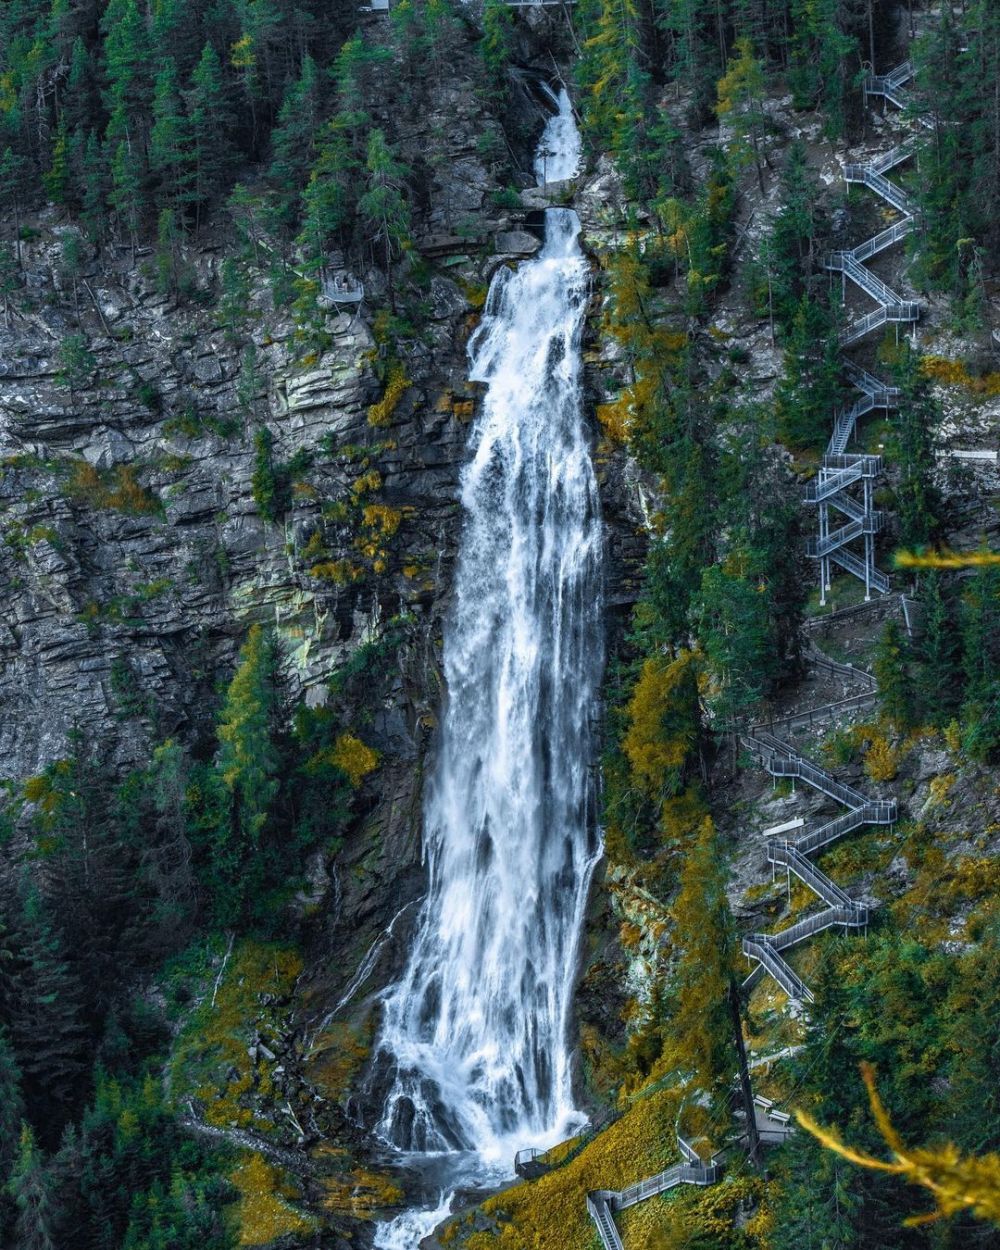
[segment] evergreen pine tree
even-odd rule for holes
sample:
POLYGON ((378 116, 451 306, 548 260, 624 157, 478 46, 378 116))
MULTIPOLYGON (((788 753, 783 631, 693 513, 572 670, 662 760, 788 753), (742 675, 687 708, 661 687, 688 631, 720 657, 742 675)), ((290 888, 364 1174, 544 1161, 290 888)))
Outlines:
POLYGON ((692 608, 699 641, 704 651, 709 679, 707 697, 722 725, 728 727, 733 718, 744 716, 765 694, 774 675, 777 660, 771 645, 766 588, 754 573, 752 557, 746 548, 729 553, 724 563, 703 570, 701 589, 692 608))
POLYGON ((778 432, 786 443, 796 449, 816 449, 825 445, 832 429, 835 414, 843 400, 843 385, 840 379, 839 347, 833 319, 827 309, 808 294, 804 294, 793 316, 785 354, 785 372, 776 389, 775 403, 778 432))
POLYGON ((192 75, 191 86, 187 96, 193 156, 192 194, 199 213, 224 187, 232 168, 235 154, 230 132, 232 121, 219 57, 210 43, 206 43, 199 61, 192 75))
POLYGON ((907 668, 907 644, 896 619, 889 619, 883 628, 876 650, 873 663, 873 671, 878 683, 879 704, 882 714, 896 727, 902 731, 908 728, 915 722, 914 692, 907 668))
POLYGON ((781 206, 773 220, 768 237, 769 253, 773 261, 769 305, 775 319, 785 331, 790 330, 814 269, 817 237, 817 207, 819 200, 819 187, 807 164, 804 145, 795 141, 789 148, 782 174, 781 191, 781 206))
POLYGON ((21 215, 23 203, 29 187, 29 169, 27 159, 8 146, 0 156, 0 202, 13 212, 15 229, 15 253, 18 269, 22 269, 21 238, 21 215))
POLYGON ((939 727, 947 725, 955 715, 961 699, 961 663, 959 634, 956 628, 956 614, 950 588, 938 570, 928 570, 922 577, 917 596, 921 607, 921 631, 919 649, 918 679, 922 713, 926 721, 939 727))
MULTIPOLYGON (((17 1153, 17 1144, 24 1107, 21 1091, 21 1075, 14 1050, 5 1028, 0 1023, 0 1192, 8 1178, 17 1153)), ((0 1228, 2 1228, 2 1205, 0 1205, 0 1228)))
POLYGON ((50 201, 58 205, 66 205, 70 188, 70 144, 65 115, 60 120, 53 142, 49 166, 42 177, 43 186, 50 201))
POLYGON ((279 708, 277 680, 277 649, 273 638, 258 626, 253 626, 241 651, 239 665, 227 691, 218 726, 219 747, 213 771, 225 805, 216 808, 210 847, 213 897, 217 916, 228 923, 237 917, 248 899, 252 899, 267 870, 262 848, 271 809, 279 792, 280 757, 276 744, 279 708))
POLYGON ((298 241, 303 250, 308 270, 323 269, 329 252, 349 226, 354 205, 353 185, 356 172, 347 140, 339 126, 332 122, 324 130, 317 155, 302 197, 303 203, 302 226, 298 241))
POLYGON ((726 72, 719 81, 716 111, 721 123, 728 128, 731 139, 727 149, 736 169, 740 170, 748 164, 754 164, 760 190, 764 192, 762 143, 767 131, 767 119, 763 106, 765 87, 763 69, 748 38, 743 37, 737 40, 734 57, 730 61, 726 72))
MULTIPOLYGON (((272 138, 273 156, 268 172, 268 180, 274 189, 278 200, 280 218, 286 226, 291 223, 299 192, 305 182, 315 155, 315 146, 319 132, 320 88, 317 68, 312 58, 305 56, 299 78, 288 85, 272 138)), ((356 42, 363 47, 359 35, 356 42)))
POLYGON ((105 182, 105 169, 100 145, 96 131, 90 130, 85 141, 82 176, 82 220, 90 239, 98 239, 103 233, 106 215, 104 208, 106 195, 105 182))
POLYGON ((727 1090, 738 1065, 728 1001, 733 970, 734 930, 725 891, 726 879, 723 856, 712 820, 706 816, 695 842, 685 852, 678 893, 672 908, 675 925, 674 941, 680 952, 675 972, 676 1001, 669 1028, 672 1050, 671 1059, 684 1071, 691 1073, 696 1087, 714 1094, 727 1090))
POLYGON ((21 1130, 19 1147, 8 1188, 16 1204, 15 1241, 18 1250, 61 1250, 56 1234, 57 1212, 54 1207, 51 1181, 43 1154, 36 1142, 32 1129, 25 1123, 21 1130))
POLYGON ((120 230, 131 243, 133 260, 138 242, 138 233, 144 207, 142 184, 143 175, 141 163, 131 144, 123 139, 115 147, 111 163, 111 188, 108 198, 120 230))
POLYGON ((390 305, 395 313, 395 293, 393 281, 393 262, 407 238, 410 222, 409 206, 404 194, 405 181, 410 171, 396 157, 383 132, 377 127, 370 132, 366 160, 365 191, 358 203, 359 212, 371 229, 373 246, 381 245, 389 285, 390 305))
POLYGON ((980 568, 966 585, 961 607, 962 666, 965 684, 961 715, 965 748, 978 760, 993 761, 1000 750, 1000 568, 988 565, 980 568))
POLYGON ((478 47, 485 71, 488 89, 492 98, 501 104, 507 97, 508 91, 506 71, 512 52, 513 35, 512 31, 513 19, 509 5, 502 0, 485 0, 482 19, 483 34, 478 47))
POLYGON ((193 192, 194 158, 188 126, 177 85, 177 72, 173 58, 166 58, 156 78, 152 110, 152 123, 149 148, 149 171, 159 183, 156 193, 157 202, 165 209, 183 213, 190 202, 193 192))
POLYGON ((940 529, 940 496, 933 479, 935 464, 932 429, 940 421, 941 415, 926 378, 921 376, 916 353, 907 350, 897 370, 898 383, 902 392, 891 438, 894 464, 900 477, 894 490, 901 545, 907 550, 920 549, 933 541, 940 529))
POLYGON ((72 44, 69 74, 67 80, 62 105, 67 128, 71 133, 79 130, 85 133, 97 123, 98 102, 95 89, 96 78, 94 66, 84 39, 78 35, 72 44))
POLYGON ((103 34, 104 74, 107 85, 105 105, 112 118, 106 139, 113 146, 126 138, 142 147, 144 115, 149 102, 151 85, 150 76, 149 39, 145 21, 135 0, 109 0, 100 22, 103 34))
POLYGON ((36 1123, 50 1133, 58 1129, 83 1091, 79 1080, 87 1065, 87 1029, 84 1017, 84 995, 80 982, 68 963, 37 888, 28 887, 17 928, 17 959, 8 974, 11 986, 8 996, 11 1033, 22 1074, 24 1093, 36 1123))

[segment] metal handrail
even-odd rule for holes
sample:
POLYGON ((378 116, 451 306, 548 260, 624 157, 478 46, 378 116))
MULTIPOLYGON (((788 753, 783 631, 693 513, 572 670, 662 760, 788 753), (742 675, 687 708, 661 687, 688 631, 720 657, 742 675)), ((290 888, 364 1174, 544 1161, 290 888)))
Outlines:
POLYGON ((886 75, 886 80, 894 86, 899 86, 914 76, 915 70, 914 64, 911 59, 907 59, 886 75))
POLYGON ((677 1138, 678 1146, 688 1162, 677 1164, 653 1176, 644 1179, 620 1191, 598 1190, 589 1192, 586 1197, 587 1209, 597 1228, 604 1250, 624 1250, 613 1214, 682 1184, 705 1186, 715 1183, 721 1177, 721 1169, 715 1161, 705 1164, 695 1150, 678 1133, 677 1138))
POLYGON ((842 272, 875 300, 888 306, 904 303, 897 294, 861 263, 849 252, 833 254, 839 257, 842 272))
POLYGON ((912 157, 917 149, 914 138, 908 138, 888 152, 883 154, 868 164, 874 172, 882 174, 896 167, 912 157))
POLYGON ((851 250, 850 254, 860 263, 900 241, 912 232, 915 224, 915 219, 912 215, 908 215, 900 221, 878 233, 851 250))
POLYGON ((865 927, 869 921, 867 909, 859 905, 829 907, 777 933, 767 935, 768 944, 775 950, 780 952, 793 946, 826 929, 839 926, 856 928, 865 927))
POLYGON ((798 850, 796 844, 785 842, 770 842, 767 847, 767 859, 773 864, 781 864, 791 871, 821 898, 832 907, 849 907, 853 905, 849 895, 832 881, 798 850))
POLYGON ((857 454, 829 454, 823 456, 822 469, 840 469, 858 465, 861 469, 864 476, 875 477, 880 475, 882 470, 882 459, 879 455, 857 454))
POLYGON ((887 201, 893 207, 904 214, 913 215, 916 206, 911 198, 904 190, 867 165, 853 164, 845 165, 844 176, 847 183, 863 184, 887 201))
POLYGON ((865 799, 855 790, 836 781, 828 774, 800 757, 791 758, 771 753, 770 757, 764 759, 765 767, 773 776, 799 778, 834 799, 853 809, 859 809, 864 806, 865 799))
POLYGON ((810 1002, 814 999, 812 993, 805 984, 772 947, 769 941, 758 942, 744 937, 742 944, 743 952, 756 959, 788 994, 790 998, 800 1001, 810 1002))
MULTIPOLYGON (((846 570, 861 580, 865 580, 866 574, 865 564, 856 557, 848 549, 842 548, 830 554, 830 558, 846 570)), ((889 591, 891 585, 889 577, 876 568, 872 568, 869 572, 871 583, 880 593, 884 594, 889 591)))
POLYGON ((820 651, 816 644, 810 641, 806 645, 805 656, 808 663, 816 667, 856 680, 864 682, 872 691, 877 690, 877 681, 875 677, 866 671, 848 663, 844 663, 831 659, 820 651))
POLYGON ((862 478, 863 474, 860 466, 854 465, 827 476, 821 476, 808 484, 803 495, 804 502, 808 504, 820 502, 862 478))
POLYGON ((865 504, 845 492, 841 492, 830 499, 831 505, 853 520, 862 520, 867 514, 865 504))
POLYGON ((614 1191, 594 1191, 587 1194, 586 1201, 587 1209, 597 1228, 604 1250, 625 1250, 612 1215, 608 1200, 615 1196, 614 1191))
POLYGON ((864 808, 849 811, 817 827, 798 839, 796 845, 800 853, 804 855, 812 854, 835 841, 846 834, 870 822, 866 818, 864 808))
POLYGON ((807 555, 814 558, 819 558, 826 555, 865 534, 879 533, 883 524, 883 514, 879 511, 864 512, 862 517, 819 537, 810 537, 807 541, 807 555))
POLYGON ((805 727, 837 717, 841 713, 869 705, 877 699, 877 691, 872 690, 851 696, 841 700, 786 717, 777 718, 768 723, 775 726, 781 726, 788 730, 800 727, 805 727))

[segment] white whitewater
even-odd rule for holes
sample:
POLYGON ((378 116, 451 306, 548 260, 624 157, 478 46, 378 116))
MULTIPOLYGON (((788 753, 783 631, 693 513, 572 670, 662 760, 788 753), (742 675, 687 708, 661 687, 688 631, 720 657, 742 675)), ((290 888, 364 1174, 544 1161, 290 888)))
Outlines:
MULTIPOLYGON (((579 940, 591 874, 600 851, 591 801, 591 729, 603 659, 601 593, 602 537, 598 495, 580 404, 580 339, 589 283, 575 212, 550 208, 541 253, 515 271, 502 267, 493 279, 482 323, 470 342, 471 377, 486 384, 460 489, 464 514, 453 609, 443 642, 447 690, 438 763, 424 803, 424 841, 429 883, 405 973, 387 995, 376 1059, 388 1089, 377 1133, 413 1158, 440 1155, 449 1188, 509 1176, 517 1148, 554 1144, 582 1122, 573 1102, 568 1027, 579 940)), ((387 1250, 411 1250, 448 1212, 444 1193, 436 1210, 409 1211, 377 1232, 376 1245, 387 1250)), ((546 168, 576 172, 581 142, 564 92, 541 141, 554 149, 546 168)))
POLYGON ((534 174, 538 185, 572 179, 579 170, 582 158, 582 142, 568 94, 563 87, 557 94, 544 84, 543 86, 556 108, 556 112, 550 116, 543 131, 534 160, 534 174))

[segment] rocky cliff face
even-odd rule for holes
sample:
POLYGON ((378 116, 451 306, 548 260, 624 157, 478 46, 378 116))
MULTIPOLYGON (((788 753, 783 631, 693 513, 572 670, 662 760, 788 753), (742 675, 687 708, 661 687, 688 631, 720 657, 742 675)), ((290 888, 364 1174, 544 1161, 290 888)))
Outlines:
MULTIPOLYGON (((387 298, 384 275, 374 266, 363 273, 366 301, 343 312, 329 306, 307 342, 289 307, 276 306, 269 282, 222 217, 182 251, 186 296, 163 295, 152 248, 95 251, 54 209, 37 216, 21 249, 27 295, 0 326, 0 583, 0 768, 5 779, 21 781, 67 753, 75 730, 117 771, 141 764, 156 744, 175 736, 201 755, 212 753, 219 696, 250 624, 266 623, 280 636, 287 703, 323 704, 332 672, 390 618, 402 618, 398 669, 364 734, 383 762, 366 795, 365 814, 335 860, 310 866, 311 951, 299 990, 292 1033, 311 1040, 349 989, 348 1020, 364 1034, 373 992, 391 980, 404 953, 412 903, 424 888, 419 849, 421 787, 441 697, 437 658, 461 522, 456 493, 477 396, 466 380, 465 344, 495 267, 536 251, 545 196, 528 192, 521 207, 494 209, 501 174, 478 154, 484 111, 457 74, 433 88, 434 104, 404 155, 418 172, 416 239, 427 269, 409 338, 388 344, 377 315, 387 298), (285 497, 276 520, 262 515, 261 432, 270 435, 270 485, 285 497), (236 260, 243 284, 238 305, 225 298, 223 266, 236 260), (433 173, 419 165, 429 132, 447 147, 433 173), (70 238, 83 254, 70 277, 65 259, 70 238)), ((609 604, 623 617, 632 600, 643 547, 639 496, 621 455, 599 457, 609 547, 609 604)), ((544 116, 531 85, 538 71, 524 69, 512 81, 512 135, 529 145, 544 116)), ((606 173, 580 195, 585 226, 601 206, 606 173)), ((595 297, 587 387, 600 390, 595 297)), ((553 188, 556 203, 572 189, 553 188)))

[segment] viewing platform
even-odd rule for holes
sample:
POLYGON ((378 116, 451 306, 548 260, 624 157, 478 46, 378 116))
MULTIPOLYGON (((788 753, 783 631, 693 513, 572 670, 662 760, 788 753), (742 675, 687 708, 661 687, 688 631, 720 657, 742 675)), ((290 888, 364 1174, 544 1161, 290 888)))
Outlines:
POLYGON ((336 306, 358 306, 364 301, 364 285, 352 276, 348 275, 324 275, 321 280, 321 298, 327 302, 336 306))

